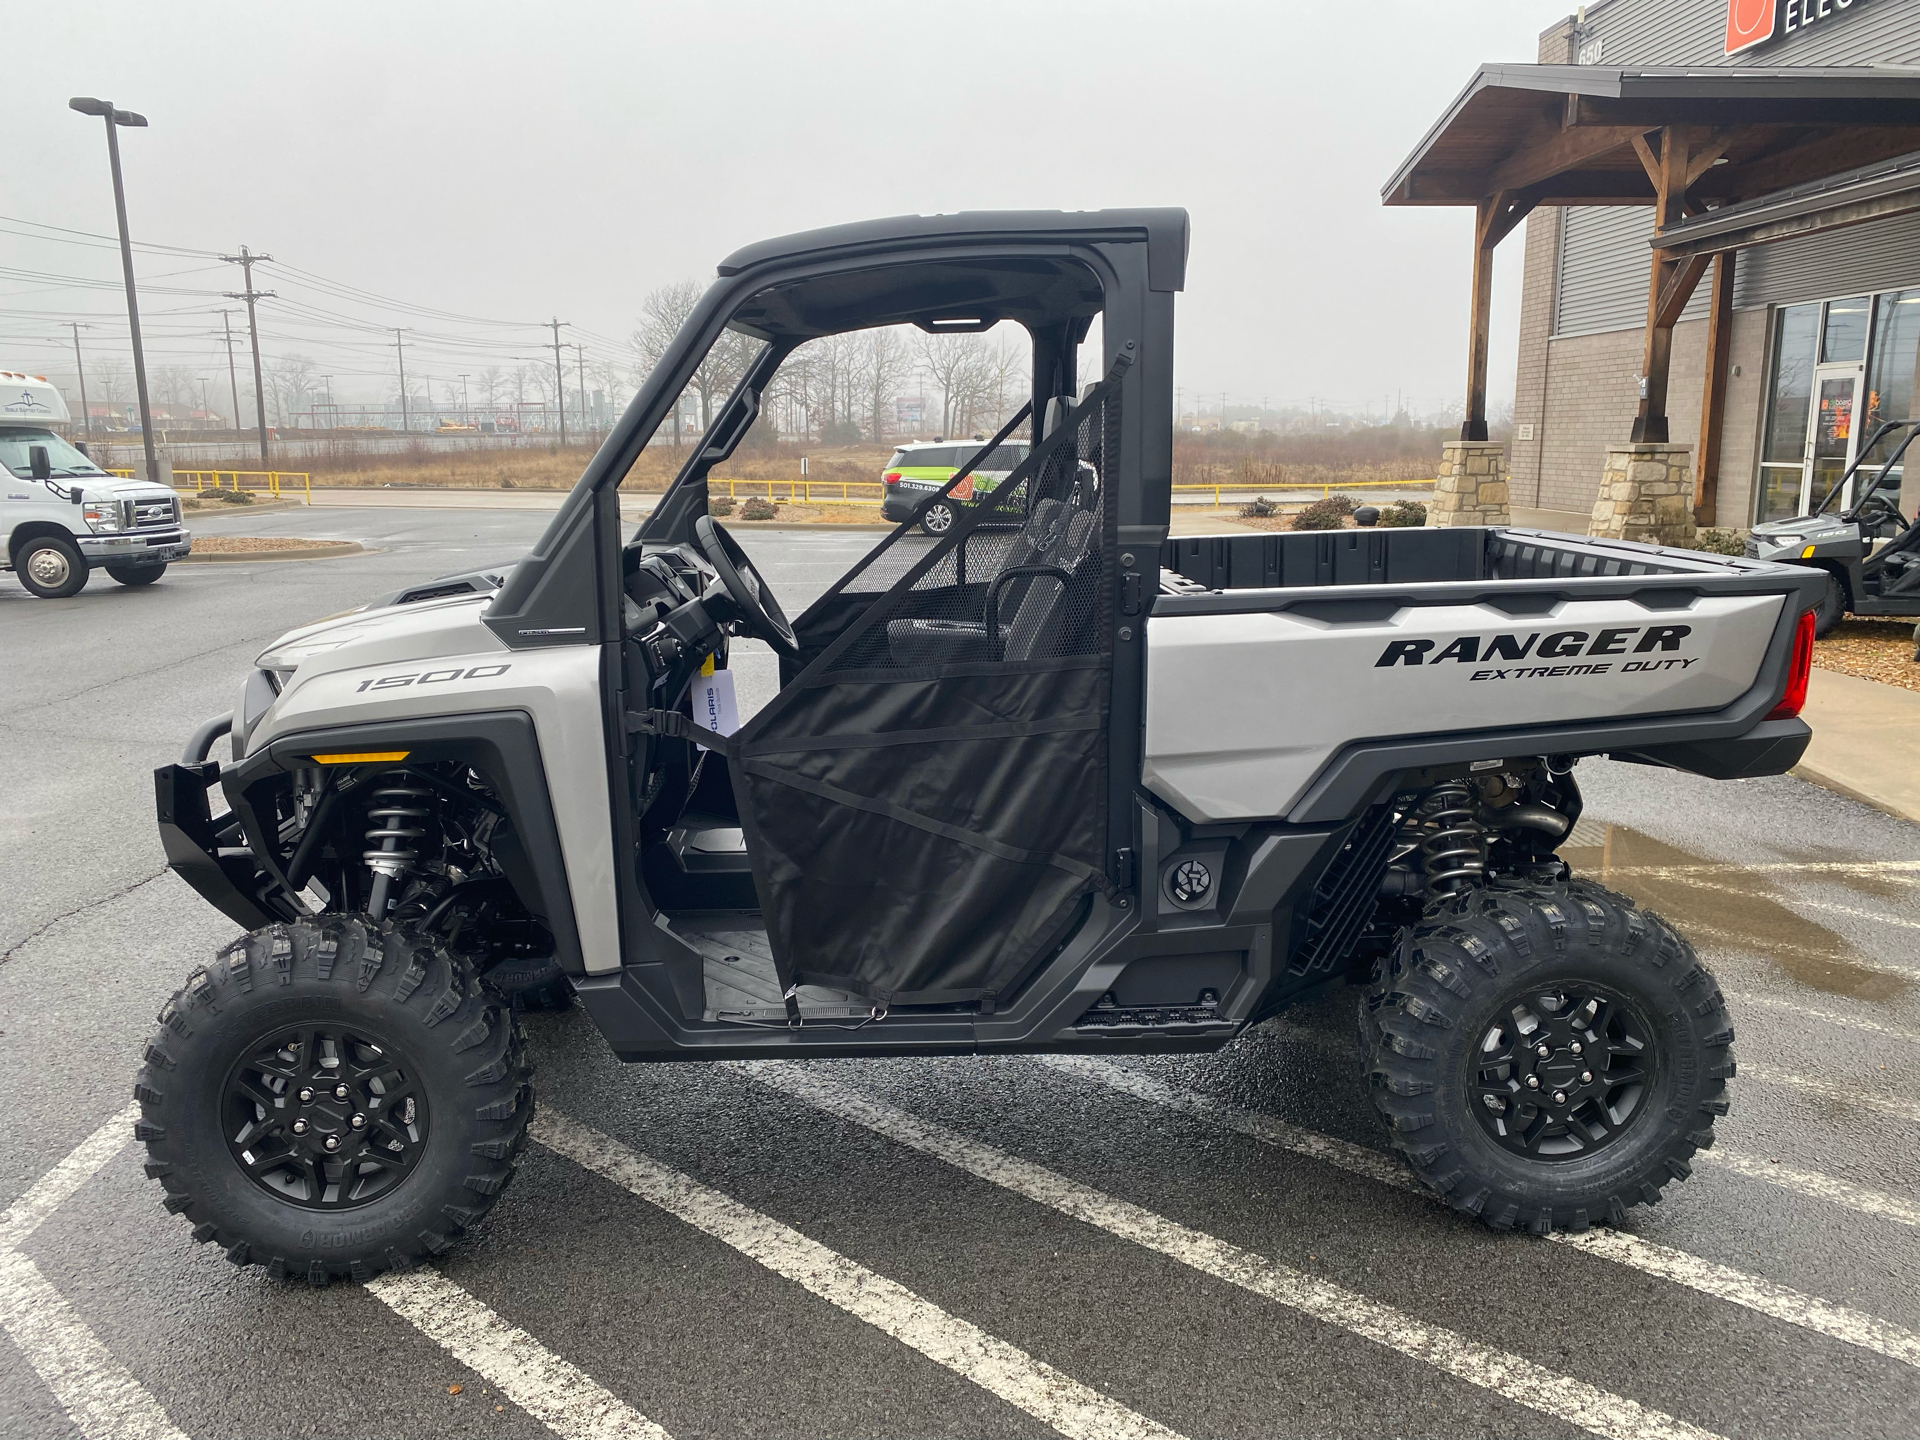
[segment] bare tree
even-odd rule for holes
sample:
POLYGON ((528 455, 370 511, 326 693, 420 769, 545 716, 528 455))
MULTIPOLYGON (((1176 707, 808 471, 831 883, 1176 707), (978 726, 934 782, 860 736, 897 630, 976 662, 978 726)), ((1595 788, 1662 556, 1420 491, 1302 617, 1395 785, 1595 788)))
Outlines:
POLYGON ((314 363, 308 356, 294 354, 276 362, 266 377, 270 399, 276 415, 276 423, 286 425, 290 416, 311 407, 314 389, 315 371, 314 363))
POLYGON ((877 442, 882 441, 891 428, 894 393, 912 373, 913 359, 906 337, 899 328, 888 327, 870 331, 867 337, 863 378, 865 383, 872 439, 877 442))
POLYGON ((502 386, 503 374, 499 366, 489 366, 479 376, 481 394, 484 407, 490 410, 496 407, 502 386))
MULTIPOLYGON (((673 340, 695 310, 703 291, 697 281, 688 279, 655 289, 644 299, 639 323, 629 338, 641 369, 649 373, 659 364, 673 340)), ((688 388, 698 397, 702 430, 711 426, 715 402, 731 392, 762 347, 762 342, 724 330, 695 371, 688 388)))
POLYGON ((927 335, 920 340, 920 363, 942 395, 942 435, 948 437, 971 428, 976 415, 989 408, 987 401, 994 385, 995 365, 983 335, 927 335))

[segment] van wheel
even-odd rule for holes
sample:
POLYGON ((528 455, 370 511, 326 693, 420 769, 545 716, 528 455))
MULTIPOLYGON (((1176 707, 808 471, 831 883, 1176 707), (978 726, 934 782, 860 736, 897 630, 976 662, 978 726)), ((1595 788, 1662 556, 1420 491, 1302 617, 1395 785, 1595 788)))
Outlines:
POLYGON ((1733 1035, 1718 987, 1687 944, 1665 922, 1600 886, 1579 880, 1556 884, 1501 884, 1436 903, 1379 964, 1361 1006, 1362 1057, 1373 1097, 1397 1149, 1421 1180, 1455 1207, 1497 1229, 1584 1230, 1592 1220, 1623 1220, 1629 1207, 1658 1201, 1665 1184, 1688 1178, 1693 1153, 1712 1144, 1714 1119, 1727 1111, 1727 1080, 1734 1074, 1733 1035))
POLYGON ((89 566, 71 541, 57 535, 41 535, 28 540, 14 553, 14 568, 23 586, 36 597, 53 599, 70 598, 84 588, 90 576, 89 566))
POLYGON ((1827 570, 1825 588, 1813 611, 1816 637, 1825 637, 1841 622, 1847 611, 1847 595, 1845 585, 1837 574, 1827 570))
POLYGON ((955 515, 951 506, 944 501, 938 501, 927 507, 919 519, 919 527, 925 534, 935 537, 942 536, 950 530, 955 520, 955 515))
POLYGON ((534 1105, 524 1039, 512 1013, 482 991, 470 965, 408 927, 328 917, 257 930, 224 949, 163 1007, 133 1090, 142 1110, 134 1135, 148 1146, 147 1174, 163 1186, 165 1208, 185 1217, 197 1242, 217 1242, 235 1265, 262 1264, 277 1278, 362 1281, 440 1253, 489 1210, 514 1174, 534 1105))
POLYGON ((109 576, 122 585, 133 587, 149 585, 163 576, 168 566, 164 562, 156 564, 133 565, 129 564, 108 564, 105 568, 109 576))

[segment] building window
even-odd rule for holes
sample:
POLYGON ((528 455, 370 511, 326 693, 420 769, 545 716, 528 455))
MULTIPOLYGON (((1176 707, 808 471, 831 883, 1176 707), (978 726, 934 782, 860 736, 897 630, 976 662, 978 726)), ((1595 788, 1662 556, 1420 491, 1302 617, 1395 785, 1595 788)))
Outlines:
MULTIPOLYGON (((1755 521, 1789 518, 1819 507, 1882 420, 1911 418, 1915 398, 1916 368, 1920 366, 1920 289, 1782 307, 1777 313, 1767 392, 1768 402, 1755 509, 1755 521)), ((1865 458, 1884 462, 1889 446, 1884 442, 1865 458)))

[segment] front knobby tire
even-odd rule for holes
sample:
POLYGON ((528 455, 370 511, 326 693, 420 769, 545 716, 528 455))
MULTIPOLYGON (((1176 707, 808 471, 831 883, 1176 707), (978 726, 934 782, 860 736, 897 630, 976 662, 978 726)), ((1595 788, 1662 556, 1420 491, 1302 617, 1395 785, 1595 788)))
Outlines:
POLYGON ((1559 884, 1498 884, 1437 903, 1380 963, 1360 1010, 1362 1060, 1373 1097, 1397 1149, 1420 1179, 1453 1206, 1498 1229, 1583 1231, 1594 1220, 1622 1221, 1632 1205, 1657 1203, 1666 1184, 1689 1177, 1691 1156, 1712 1144, 1714 1119, 1728 1112, 1727 1082, 1735 1073, 1732 1030, 1718 984, 1668 924, 1612 891, 1578 880, 1559 884))
POLYGON ((233 1264, 263 1264, 275 1277, 299 1277, 318 1287, 334 1279, 365 1280, 443 1252, 490 1209, 515 1172, 534 1107, 525 1042, 512 1011, 481 988, 471 966, 412 929, 345 917, 326 917, 260 929, 226 948, 165 1004, 133 1089, 142 1111, 134 1135, 148 1146, 147 1174, 165 1189, 165 1208, 186 1217, 196 1241, 219 1244, 233 1264))

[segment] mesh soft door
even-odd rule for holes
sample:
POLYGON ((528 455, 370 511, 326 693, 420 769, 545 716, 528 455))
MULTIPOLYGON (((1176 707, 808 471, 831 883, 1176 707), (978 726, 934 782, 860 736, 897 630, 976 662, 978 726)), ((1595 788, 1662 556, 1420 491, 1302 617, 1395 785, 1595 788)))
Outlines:
POLYGON ((1117 462, 1118 376, 1095 387, 995 490, 962 507, 953 529, 932 543, 901 527, 861 571, 879 593, 736 738, 735 785, 771 941, 787 981, 848 989, 881 1003, 971 1003, 1004 993, 1063 936, 1090 890, 1111 888, 1105 871, 1107 727, 1109 709, 1115 512, 1108 486, 1117 462))

